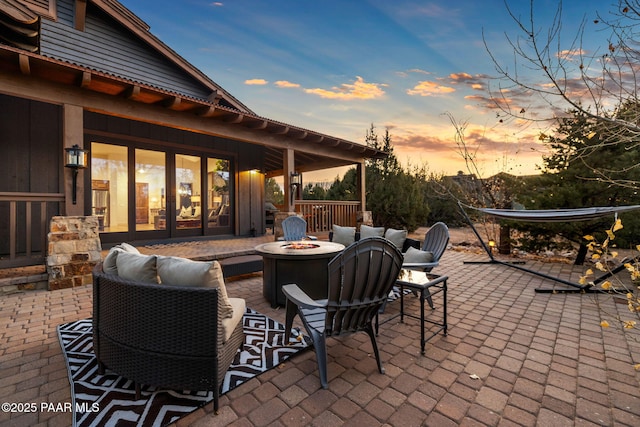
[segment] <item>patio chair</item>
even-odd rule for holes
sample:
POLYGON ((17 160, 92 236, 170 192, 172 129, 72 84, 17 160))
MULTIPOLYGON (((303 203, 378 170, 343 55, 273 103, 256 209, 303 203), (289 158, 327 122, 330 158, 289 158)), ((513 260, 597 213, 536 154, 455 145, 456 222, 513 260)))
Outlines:
POLYGON ((380 373, 384 373, 375 337, 373 321, 398 277, 402 262, 402 254, 391 242, 379 237, 370 237, 354 243, 332 259, 328 265, 327 299, 313 300, 294 283, 282 287, 286 300, 286 330, 290 330, 294 317, 298 314, 313 341, 319 370, 320 383, 324 389, 328 389, 327 372, 327 360, 326 337, 363 331, 369 335, 380 373))
POLYGON ((304 238, 315 239, 311 236, 307 236, 306 229, 307 231, 307 222, 302 218, 298 216, 289 216, 282 221, 283 239, 286 241, 296 241, 306 239, 304 238))
MULTIPOLYGON (((435 267, 439 265, 439 261, 447 247, 450 238, 448 226, 442 222, 437 222, 426 232, 424 241, 421 250, 423 254, 429 254, 427 259, 431 258, 431 261, 417 262, 407 262, 408 257, 405 252, 405 261, 402 266, 404 269, 417 270, 429 272, 435 267)), ((432 299, 430 294, 427 290, 425 297, 430 307, 434 308, 432 299)))

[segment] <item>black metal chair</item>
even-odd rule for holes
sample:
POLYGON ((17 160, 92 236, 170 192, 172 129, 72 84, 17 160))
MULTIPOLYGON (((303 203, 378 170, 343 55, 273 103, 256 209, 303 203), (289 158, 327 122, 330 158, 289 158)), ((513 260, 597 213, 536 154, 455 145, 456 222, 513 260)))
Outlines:
POLYGON ((291 330, 295 315, 299 314, 306 329, 313 341, 319 368, 320 381, 323 388, 328 389, 326 337, 361 331, 367 332, 370 338, 380 373, 384 373, 376 341, 373 322, 380 308, 385 301, 397 278, 402 264, 402 254, 390 241, 379 237, 372 237, 355 242, 328 263, 328 272, 327 299, 313 300, 295 284, 285 285, 282 289, 286 297, 286 330, 291 330))
MULTIPOLYGON (((433 256, 432 261, 424 263, 403 263, 403 269, 417 270, 426 272, 430 272, 435 267, 439 265, 439 262, 448 245, 450 238, 449 230, 446 224, 442 222, 437 222, 426 232, 424 241, 421 250, 423 251, 430 252, 433 256)), ((427 289, 425 294, 425 298, 432 310, 434 307, 431 295, 427 289)))

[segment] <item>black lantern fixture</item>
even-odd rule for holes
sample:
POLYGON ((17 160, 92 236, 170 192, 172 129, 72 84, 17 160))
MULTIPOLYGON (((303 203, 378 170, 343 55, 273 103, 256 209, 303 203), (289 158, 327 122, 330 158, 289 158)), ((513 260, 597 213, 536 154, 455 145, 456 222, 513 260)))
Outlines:
POLYGON ((298 188, 301 186, 302 182, 302 178, 300 173, 295 172, 291 172, 290 174, 290 178, 291 200, 291 205, 293 205, 294 201, 295 194, 298 188))
POLYGON ((73 176, 72 187, 72 203, 75 205, 77 201, 77 181, 78 169, 83 169, 87 167, 87 156, 88 150, 82 149, 76 144, 69 148, 65 148, 65 167, 72 169, 73 176))

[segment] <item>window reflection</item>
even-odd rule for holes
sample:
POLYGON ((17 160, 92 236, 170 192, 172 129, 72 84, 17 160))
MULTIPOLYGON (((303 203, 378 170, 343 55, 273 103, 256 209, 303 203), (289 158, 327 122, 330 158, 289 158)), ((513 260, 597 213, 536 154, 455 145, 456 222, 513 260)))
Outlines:
POLYGON ((177 200, 176 223, 176 228, 180 229, 201 227, 202 222, 201 193, 201 168, 200 157, 194 156, 176 154, 176 188, 177 200))
POLYGON ((162 230, 166 229, 166 204, 165 195, 166 175, 165 152, 137 149, 135 151, 135 179, 136 227, 136 231, 155 230, 162 230))
POLYGON ((208 228, 219 227, 227 227, 231 225, 230 187, 229 182, 230 177, 229 164, 228 160, 209 158, 207 161, 207 180, 208 202, 208 228))
POLYGON ((127 147, 95 142, 91 142, 92 208, 92 215, 98 216, 100 232, 128 232, 128 174, 127 147))

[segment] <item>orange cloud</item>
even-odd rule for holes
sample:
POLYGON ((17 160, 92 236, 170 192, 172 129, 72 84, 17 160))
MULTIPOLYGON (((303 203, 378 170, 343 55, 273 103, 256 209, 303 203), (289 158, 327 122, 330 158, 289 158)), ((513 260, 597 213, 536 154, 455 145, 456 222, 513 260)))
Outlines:
POLYGON ((284 81, 280 80, 280 81, 273 82, 275 86, 285 88, 296 88, 300 87, 300 85, 296 83, 293 83, 288 81, 284 81))
POLYGON ((357 80, 352 84, 344 83, 339 87, 334 87, 330 90, 318 88, 310 89, 305 89, 305 92, 311 94, 320 96, 321 98, 345 100, 364 99, 373 99, 382 97, 385 93, 382 87, 386 86, 385 84, 375 83, 366 83, 361 76, 357 76, 357 80))
POLYGON ((269 82, 263 79, 249 79, 244 82, 247 85, 265 85, 269 82))
POLYGON ((446 94, 450 93, 455 92, 455 88, 439 85, 438 83, 430 81, 421 81, 412 89, 407 90, 407 94, 411 95, 428 96, 434 96, 446 94))

